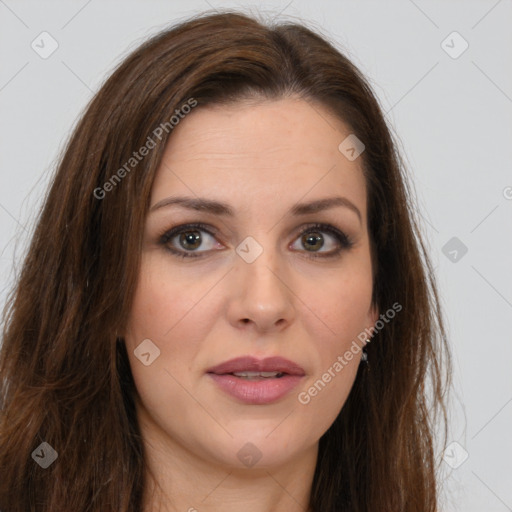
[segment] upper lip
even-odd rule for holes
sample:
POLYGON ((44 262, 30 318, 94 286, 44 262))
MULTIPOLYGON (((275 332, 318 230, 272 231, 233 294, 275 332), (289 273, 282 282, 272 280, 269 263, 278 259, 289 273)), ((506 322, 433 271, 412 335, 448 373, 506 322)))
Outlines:
POLYGON ((305 375, 304 369, 296 363, 287 359, 277 356, 260 359, 250 356, 244 356, 229 360, 218 365, 208 369, 206 373, 212 373, 220 375, 225 374, 248 371, 255 372, 277 372, 301 376, 305 375))

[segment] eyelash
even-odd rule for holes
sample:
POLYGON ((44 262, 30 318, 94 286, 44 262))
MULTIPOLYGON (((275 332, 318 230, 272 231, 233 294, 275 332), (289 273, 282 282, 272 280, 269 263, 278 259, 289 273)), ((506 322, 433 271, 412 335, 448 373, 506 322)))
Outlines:
MULTIPOLYGON (((306 233, 318 231, 327 233, 331 235, 336 239, 340 246, 339 248, 329 254, 320 253, 316 254, 313 252, 305 251, 311 259, 324 258, 333 258, 339 255, 343 250, 350 249, 353 245, 353 241, 343 232, 328 224, 318 223, 313 224, 309 224, 302 228, 297 237, 298 238, 306 233)), ((211 251, 201 251, 197 252, 176 250, 168 245, 169 241, 175 236, 194 229, 204 231, 213 237, 216 236, 212 229, 207 225, 200 223, 193 223, 178 226, 162 233, 159 238, 159 244, 163 245, 170 252, 174 255, 181 258, 188 258, 186 257, 199 258, 211 251)))

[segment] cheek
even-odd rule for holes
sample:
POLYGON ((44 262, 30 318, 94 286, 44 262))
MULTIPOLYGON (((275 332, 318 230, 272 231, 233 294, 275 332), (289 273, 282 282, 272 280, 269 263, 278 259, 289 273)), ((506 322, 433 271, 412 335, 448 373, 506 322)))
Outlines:
POLYGON ((145 403, 150 403, 155 397, 154 390, 158 389, 161 394, 166 394, 171 386, 170 377, 166 371, 173 372, 172 364, 176 359, 177 352, 186 361, 190 344, 178 344, 171 341, 180 339, 179 331, 183 326, 179 319, 184 319, 194 304, 191 298, 186 294, 177 292, 185 289, 179 281, 166 274, 160 265, 155 265, 151 258, 147 258, 142 261, 140 277, 135 293, 125 335, 126 346, 135 383, 139 393, 145 403), (149 352, 150 356, 139 357, 149 352))
POLYGON ((133 300, 125 338, 130 365, 138 394, 143 405, 160 424, 170 423, 173 409, 168 404, 186 404, 190 399, 184 391, 189 385, 189 369, 193 363, 199 350, 202 331, 198 316, 201 312, 200 297, 204 295, 203 284, 184 279, 175 272, 170 272, 170 266, 163 265, 159 259, 148 257, 143 260, 139 280, 133 300), (145 342, 150 354, 150 364, 146 365, 134 352, 145 342), (143 340, 151 340, 152 345, 143 340))
POLYGON ((350 270, 339 274, 339 278, 332 277, 328 280, 313 280, 322 285, 310 288, 306 304, 322 320, 321 324, 312 315, 309 325, 310 337, 314 342, 314 348, 317 358, 314 372, 302 388, 298 400, 311 421, 313 430, 327 429, 337 417, 345 402, 353 385, 360 363, 362 338, 366 337, 364 331, 371 323, 370 313, 372 292, 372 279, 364 260, 360 259, 358 264, 351 265, 350 270))
POLYGON ((182 273, 176 272, 163 256, 149 254, 144 257, 141 267, 140 278, 135 294, 126 331, 125 339, 133 375, 140 393, 149 395, 158 388, 158 394, 179 392, 179 385, 175 385, 171 375, 183 384, 188 383, 191 377, 190 371, 193 367, 204 341, 207 337, 218 314, 219 304, 210 296, 205 296, 215 281, 210 278, 191 279, 182 273), (157 347, 154 352, 159 354, 149 366, 145 366, 137 357, 134 352, 144 340, 149 340, 157 347))
POLYGON ((307 294, 305 294, 306 303, 324 323, 322 330, 330 341, 326 344, 340 350, 349 342, 371 324, 370 316, 372 293, 372 280, 371 273, 363 264, 359 268, 354 266, 345 272, 340 272, 339 277, 333 276, 318 282, 319 286, 310 286, 307 294))
POLYGON ((174 332, 187 323, 189 316, 200 301, 205 292, 205 284, 202 279, 189 279, 174 270, 159 257, 148 256, 143 260, 140 273, 141 277, 136 290, 130 316, 129 331, 133 338, 144 338, 153 336, 158 340, 166 343, 169 337, 173 338, 174 332))

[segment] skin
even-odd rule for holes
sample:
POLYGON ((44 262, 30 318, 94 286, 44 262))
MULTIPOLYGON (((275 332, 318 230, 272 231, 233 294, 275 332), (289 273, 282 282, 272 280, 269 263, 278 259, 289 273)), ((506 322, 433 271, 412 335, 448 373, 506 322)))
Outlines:
MULTIPOLYGON (((136 405, 148 463, 154 478, 149 478, 144 511, 200 511, 290 512, 307 510, 320 439, 338 415, 354 382, 360 358, 360 352, 306 405, 299 403, 298 394, 312 386, 350 347, 364 329, 373 326, 379 314, 372 306, 372 273, 367 222, 366 187, 359 158, 350 162, 337 147, 352 131, 322 107, 295 97, 211 107, 197 107, 174 129, 153 186, 150 210, 147 218, 139 280, 124 338, 137 390, 136 405), (260 358, 279 355, 297 362, 307 373, 298 387, 274 404, 247 405, 224 393, 205 372, 214 365, 244 354, 260 358), (169 252, 159 239, 170 228, 199 221, 217 230, 214 237, 201 230, 202 245, 189 251, 203 254, 198 258, 180 258, 169 252), (212 199, 228 203, 235 210, 232 218, 172 205, 151 210, 158 202, 176 195, 212 199), (351 248, 343 248, 337 256, 314 259, 309 255, 333 253, 341 244, 326 230, 310 229, 325 242, 322 247, 303 244, 299 229, 310 223, 326 223, 344 232, 352 242, 351 248), (296 203, 342 195, 360 211, 361 220, 352 208, 343 206, 301 216, 287 214, 296 203), (148 338, 160 349, 160 355, 147 367, 133 354, 136 347, 148 338), (235 249, 249 235, 264 249, 254 262, 248 264, 235 249), (256 446, 262 458, 250 468, 237 459, 237 452, 249 442, 256 446), (161 492, 152 496, 158 482, 161 492)), ((187 253, 179 234, 166 244, 187 253)))

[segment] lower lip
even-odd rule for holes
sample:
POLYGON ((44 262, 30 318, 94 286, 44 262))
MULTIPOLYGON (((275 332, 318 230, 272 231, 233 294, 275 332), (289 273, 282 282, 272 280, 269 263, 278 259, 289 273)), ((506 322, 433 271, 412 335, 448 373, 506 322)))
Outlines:
POLYGON ((259 405, 272 403, 287 395, 291 390, 297 386, 303 377, 295 375, 288 375, 278 378, 269 378, 258 380, 248 380, 229 374, 221 375, 209 373, 210 376, 224 392, 247 404, 259 405))

